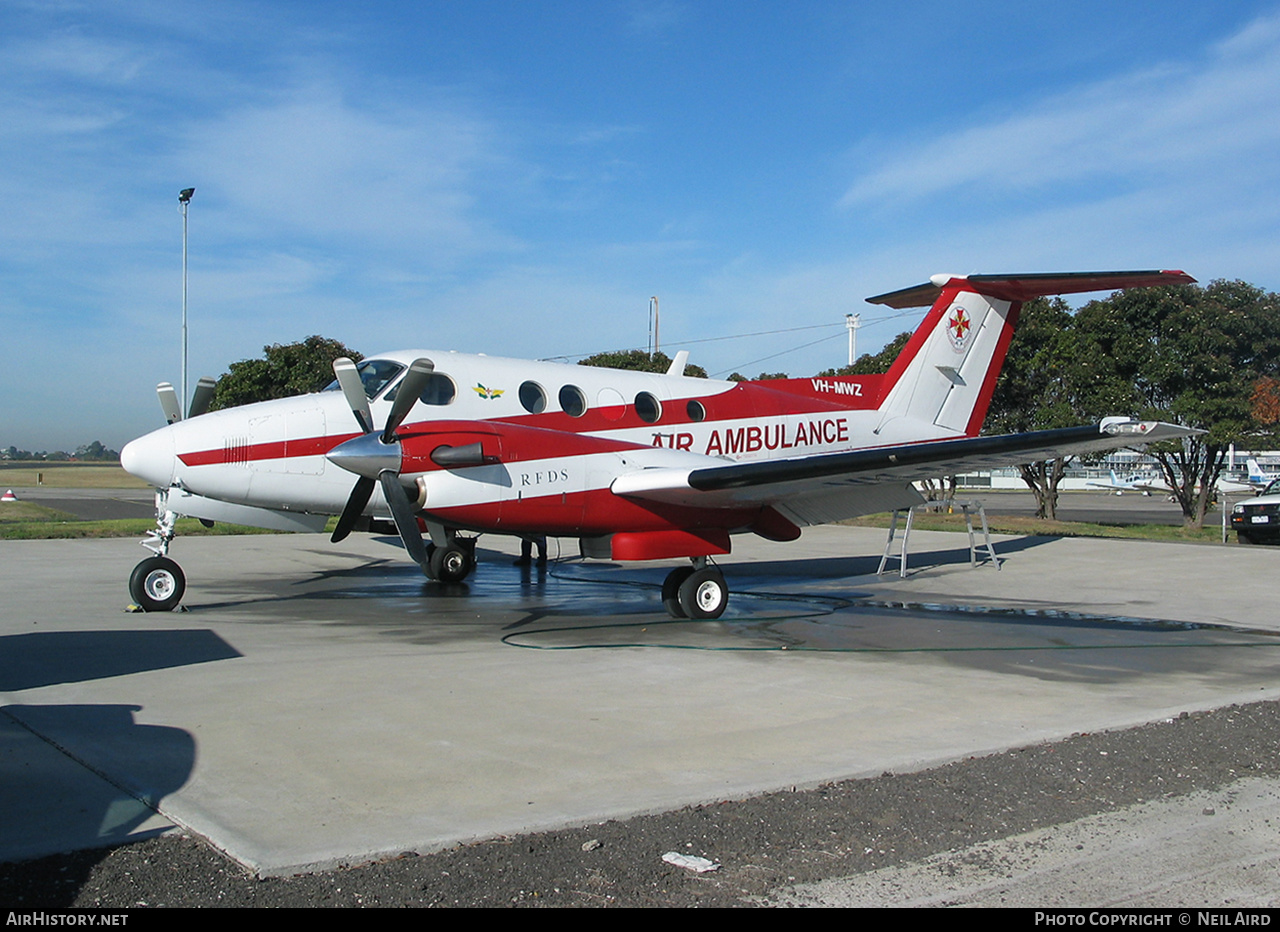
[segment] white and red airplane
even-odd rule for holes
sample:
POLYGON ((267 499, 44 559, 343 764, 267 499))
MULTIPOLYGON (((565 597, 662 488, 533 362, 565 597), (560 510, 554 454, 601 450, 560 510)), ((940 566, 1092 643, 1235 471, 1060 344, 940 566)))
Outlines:
POLYGON ((709 558, 729 553, 733 534, 751 532, 773 541, 795 540, 803 527, 920 503, 913 480, 1061 455, 1113 449, 1190 433, 1173 425, 1109 417, 1099 425, 1001 436, 978 436, 1023 302, 1037 296, 1194 282, 1181 271, 949 276, 867 300, 895 308, 932 307, 887 374, 742 382, 685 377, 683 351, 665 375, 415 349, 334 363, 337 380, 324 392, 205 413, 212 383, 198 387, 188 418, 181 420, 172 387, 159 387, 170 425, 127 444, 121 458, 125 469, 157 486, 157 529, 145 543, 155 554, 134 568, 129 590, 144 610, 171 610, 184 594, 185 576, 168 554, 177 515, 281 529, 320 531, 329 516, 339 515, 333 542, 356 530, 394 529, 427 576, 442 582, 462 581, 474 568, 475 533, 579 537, 583 556, 619 560, 692 559, 665 578, 663 602, 673 617, 718 618, 729 600, 725 581, 709 558))

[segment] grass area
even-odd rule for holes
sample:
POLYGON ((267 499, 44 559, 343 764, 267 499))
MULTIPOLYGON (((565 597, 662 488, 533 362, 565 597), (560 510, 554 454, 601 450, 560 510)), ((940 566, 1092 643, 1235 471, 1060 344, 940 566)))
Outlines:
POLYGON ((0 464, 0 487, 7 488, 35 487, 39 485, 51 488, 100 489, 107 488, 136 489, 149 488, 148 483, 129 474, 118 464, 100 463, 79 463, 7 462, 0 464))
MULTIPOLYGON (((70 516, 60 518, 38 518, 30 520, 0 520, 0 540, 70 539, 93 538, 143 537, 156 526, 153 519, 132 519, 89 521, 67 520, 70 516)), ((178 537, 279 533, 274 531, 219 522, 212 528, 207 528, 197 520, 184 518, 178 521, 176 527, 178 537)), ((46 508, 40 510, 57 515, 63 514, 46 508)))
POLYGON ((15 523, 62 522, 75 520, 74 516, 58 510, 30 502, 22 501, 0 502, 0 525, 15 523))
MULTIPOLYGON (((149 518, 103 521, 77 521, 71 515, 29 502, 18 501, 0 505, 0 540, 70 538, 141 537, 155 525, 149 518)), ((1089 537, 1215 543, 1221 541, 1221 527, 1212 524, 1199 531, 1185 531, 1182 527, 1150 524, 1102 524, 1042 520, 1028 517, 987 515, 991 533, 1014 535, 1089 537)), ((146 483, 127 474, 118 464, 80 463, 22 463, 0 463, 0 488, 36 487, 38 473, 42 474, 45 488, 148 488, 146 483)), ((195 520, 184 519, 178 522, 179 535, 209 535, 275 533, 265 530, 220 523, 210 530, 195 520)), ((963 514, 917 513, 912 527, 925 530, 964 531, 963 514)), ((886 513, 841 522, 853 526, 888 528, 891 516, 886 513)))
MULTIPOLYGON (((80 521, 62 512, 28 502, 12 502, 0 506, 0 540, 142 537, 155 526, 151 519, 80 521)), ((1192 533, 1175 526, 1149 524, 1115 525, 1042 520, 1029 517, 987 515, 991 533, 1020 536, 1090 537, 1204 543, 1221 542, 1221 527, 1212 525, 1192 533)), ((176 526, 179 536, 200 536, 279 533, 274 531, 223 523, 208 529, 195 519, 181 519, 176 526)), ((963 532, 965 528, 963 514, 946 515, 917 513, 912 527, 921 530, 963 532)), ((888 528, 891 516, 887 513, 840 522, 852 526, 888 528)), ((331 518, 325 532, 331 530, 337 518, 331 518)), ((980 532, 980 522, 974 515, 974 528, 980 532)))
MULTIPOLYGON (((1082 522, 1053 521, 1031 517, 994 515, 987 513, 988 526, 991 533, 1022 536, 1087 537, 1206 543, 1221 543, 1222 534, 1220 525, 1209 525, 1197 531, 1176 526, 1153 524, 1101 524, 1082 522)), ((944 531, 966 531, 963 513, 948 515, 917 512, 913 521, 913 529, 944 531)), ((862 517, 841 523, 855 526, 889 528, 891 515, 886 513, 862 517)), ((981 532, 981 522, 975 513, 973 520, 975 531, 981 532)))

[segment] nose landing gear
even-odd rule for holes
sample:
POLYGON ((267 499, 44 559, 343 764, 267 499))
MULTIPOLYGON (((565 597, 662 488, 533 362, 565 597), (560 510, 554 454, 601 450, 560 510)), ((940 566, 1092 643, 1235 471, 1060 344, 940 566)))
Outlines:
POLYGON ((177 563, 165 556, 153 556, 142 561, 135 567, 130 577, 129 590, 134 602, 147 612, 160 611, 170 611, 178 606, 185 591, 185 576, 177 563))
POLYGON ((161 489, 156 492, 156 514, 157 528, 147 532, 148 537, 140 543, 155 554, 136 565, 130 576, 129 591, 133 602, 145 612, 170 611, 178 606, 185 592, 185 577, 179 565, 167 556, 169 546, 174 537, 177 515, 167 508, 168 490, 161 489))

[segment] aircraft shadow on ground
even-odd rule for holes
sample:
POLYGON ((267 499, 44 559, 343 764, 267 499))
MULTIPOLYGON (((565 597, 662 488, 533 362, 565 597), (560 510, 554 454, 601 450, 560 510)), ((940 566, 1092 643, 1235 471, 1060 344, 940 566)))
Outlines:
POLYGON ((133 717, 142 707, 134 705, 11 705, 0 707, 0 738, 7 752, 0 757, 0 860, 20 861, 65 851, 83 851, 83 855, 58 862, 65 873, 53 899, 42 899, 41 907, 69 906, 90 872, 108 848, 159 834, 164 829, 136 830, 156 813, 163 798, 181 788, 190 777, 196 756, 194 736, 180 728, 140 724, 133 717))
POLYGON ((240 657, 240 653, 211 631, 194 629, 82 631, 62 631, 0 636, 0 691, 14 691, 71 682, 78 682, 240 657))

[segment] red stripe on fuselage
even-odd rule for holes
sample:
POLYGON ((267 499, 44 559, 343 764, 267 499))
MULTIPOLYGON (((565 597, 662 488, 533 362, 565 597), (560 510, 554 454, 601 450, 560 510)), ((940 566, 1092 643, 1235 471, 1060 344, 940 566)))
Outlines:
MULTIPOLYGON (((502 438, 504 460, 508 458, 507 445, 512 446, 516 460, 636 449, 647 445, 593 436, 597 433, 632 429, 661 430, 676 426, 699 423, 707 426, 754 417, 804 416, 872 408, 878 397, 835 394, 828 397, 776 389, 761 383, 744 382, 725 392, 703 397, 664 401, 662 415, 655 423, 642 420, 631 405, 589 409, 581 418, 558 412, 474 420, 431 420, 405 424, 398 432, 407 449, 420 450, 430 444, 432 435, 457 434, 490 434, 502 438), (701 422, 689 416, 688 401, 697 400, 707 413, 701 422), (579 444, 568 438, 581 437, 579 444)), ((240 445, 227 443, 219 447, 182 453, 177 456, 185 466, 231 465, 259 461, 323 455, 359 433, 341 434, 240 445)), ((424 472, 438 467, 427 461, 419 465, 424 472)), ((824 381, 858 385, 857 381, 842 379, 824 381)), ((440 436, 439 443, 448 443, 448 438, 440 436)), ((788 382, 815 382, 807 379, 788 382)))
POLYGON ((242 464, 252 461, 268 460, 323 455, 337 445, 360 435, 356 433, 284 440, 242 445, 227 443, 221 447, 178 454, 178 458, 184 465, 191 466, 242 464))

